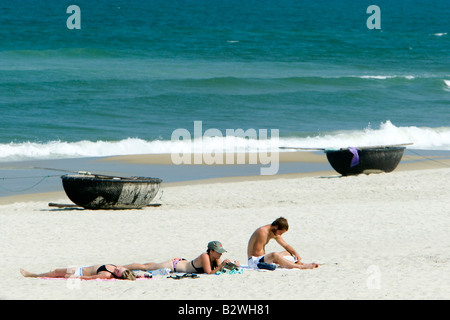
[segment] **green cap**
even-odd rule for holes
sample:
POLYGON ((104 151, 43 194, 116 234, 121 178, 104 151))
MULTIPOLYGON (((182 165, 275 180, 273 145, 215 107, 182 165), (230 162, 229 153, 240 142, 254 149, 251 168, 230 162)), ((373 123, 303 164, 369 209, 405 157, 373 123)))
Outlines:
POLYGON ((208 249, 213 250, 219 253, 222 253, 227 252, 223 247, 223 245, 218 241, 212 241, 208 243, 208 249))

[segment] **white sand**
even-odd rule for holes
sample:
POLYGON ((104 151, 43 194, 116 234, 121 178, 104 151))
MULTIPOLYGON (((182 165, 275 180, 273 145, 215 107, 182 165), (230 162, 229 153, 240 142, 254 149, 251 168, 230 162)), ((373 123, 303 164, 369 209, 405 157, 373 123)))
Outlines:
MULTIPOLYGON (((332 175, 318 177, 290 178, 163 187, 162 197, 154 201, 164 204, 160 207, 125 211, 93 211, 48 208, 48 202, 70 203, 65 196, 38 201, 14 203, 0 206, 1 267, 0 298, 13 299, 450 299, 450 201, 449 192, 450 168, 433 170, 397 171, 389 174, 365 175, 343 178, 332 175), (50 280, 23 278, 19 272, 19 267, 34 272, 44 272, 54 268, 105 263, 124 264, 134 262, 162 261, 179 256, 192 259, 204 251, 209 240, 220 240, 228 251, 224 256, 246 263, 246 247, 249 236, 257 227, 271 222, 280 215, 289 219, 290 229, 284 237, 302 256, 304 262, 316 262, 323 265, 314 270, 279 270, 272 272, 244 271, 243 275, 202 275, 197 279, 174 280, 163 277, 142 281, 90 281, 50 280)), ((281 250, 277 244, 270 243, 267 250, 281 250)))

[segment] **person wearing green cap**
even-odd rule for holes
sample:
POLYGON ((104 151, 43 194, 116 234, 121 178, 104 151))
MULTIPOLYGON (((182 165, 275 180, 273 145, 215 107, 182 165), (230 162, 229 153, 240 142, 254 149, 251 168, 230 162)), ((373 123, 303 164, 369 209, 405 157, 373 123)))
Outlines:
MULTIPOLYGON (((138 263, 134 263, 124 266, 131 270, 138 270, 149 271, 168 268, 173 272, 192 273, 201 273, 214 274, 222 270, 227 263, 231 263, 231 259, 226 259, 223 261, 220 259, 223 253, 227 252, 219 241, 212 241, 208 243, 206 252, 201 254, 196 258, 190 261, 183 258, 174 258, 170 260, 159 263, 151 262, 143 264, 138 263)), ((234 261, 235 266, 239 266, 239 261, 234 261)))

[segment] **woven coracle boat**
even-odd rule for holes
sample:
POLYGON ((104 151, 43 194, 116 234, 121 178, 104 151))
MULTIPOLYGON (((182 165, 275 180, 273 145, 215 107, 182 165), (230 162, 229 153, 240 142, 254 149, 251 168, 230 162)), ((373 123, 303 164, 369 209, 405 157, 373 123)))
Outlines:
POLYGON ((355 175, 363 173, 390 172, 395 170, 402 158, 405 148, 406 147, 393 147, 385 146, 387 147, 365 148, 344 148, 337 150, 325 150, 327 158, 331 166, 339 173, 345 176, 348 175, 355 175))
POLYGON ((61 177, 64 189, 69 199, 77 205, 86 209, 137 209, 149 205, 159 191, 162 180, 158 178, 138 177, 129 177, 129 178, 110 176, 83 174, 65 175, 61 177))

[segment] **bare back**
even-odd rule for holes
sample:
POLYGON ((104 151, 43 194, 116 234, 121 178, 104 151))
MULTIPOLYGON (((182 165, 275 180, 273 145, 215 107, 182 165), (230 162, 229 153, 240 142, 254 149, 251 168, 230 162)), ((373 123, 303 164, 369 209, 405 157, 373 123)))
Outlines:
POLYGON ((265 255, 265 247, 268 242, 273 238, 273 234, 270 230, 271 225, 265 225, 255 230, 255 231, 250 238, 248 245, 247 253, 248 257, 249 258, 253 256, 260 256, 265 255))

